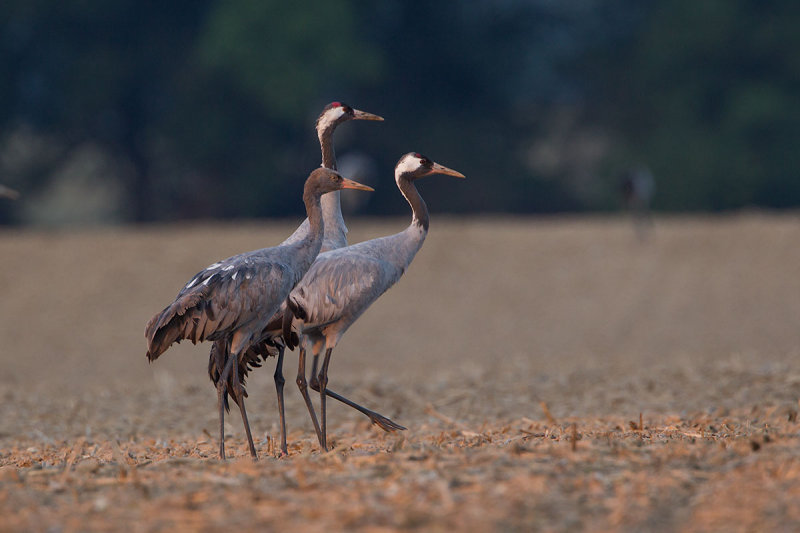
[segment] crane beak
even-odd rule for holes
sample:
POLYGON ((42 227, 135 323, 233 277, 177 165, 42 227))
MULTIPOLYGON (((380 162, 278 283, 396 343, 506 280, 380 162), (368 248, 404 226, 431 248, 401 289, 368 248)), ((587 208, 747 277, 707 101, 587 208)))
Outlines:
POLYGON ((342 178, 342 189, 352 189, 368 191, 374 191, 374 189, 366 185, 350 180, 346 178, 342 178))
POLYGON ((356 109, 353 109, 354 114, 352 119, 361 120, 384 121, 383 117, 373 114, 356 109))
POLYGON ((432 170, 427 174, 443 174, 452 176, 460 178, 466 178, 463 174, 459 172, 444 166, 437 163, 433 163, 432 170))

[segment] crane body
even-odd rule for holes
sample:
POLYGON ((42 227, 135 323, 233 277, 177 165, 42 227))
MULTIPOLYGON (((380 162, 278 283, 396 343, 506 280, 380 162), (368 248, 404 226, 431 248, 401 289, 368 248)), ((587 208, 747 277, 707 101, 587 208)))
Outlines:
POLYGON ((246 430, 251 455, 257 458, 244 406, 244 390, 241 384, 239 367, 247 361, 243 358, 253 346, 262 341, 261 334, 290 291, 302 278, 318 254, 322 244, 323 224, 320 199, 324 193, 345 188, 368 190, 373 189, 341 177, 337 172, 321 167, 311 173, 305 184, 303 198, 309 218, 309 231, 304 238, 295 242, 236 255, 213 264, 198 273, 183 287, 174 301, 150 320, 145 330, 148 346, 147 357, 152 363, 172 344, 188 338, 193 343, 212 340, 230 356, 217 362, 220 373, 216 383, 220 408, 220 455, 224 460, 224 398, 230 391, 239 407, 246 430))
MULTIPOLYGON (((310 344, 313 354, 312 379, 319 390, 321 407, 321 427, 310 402, 306 402, 322 448, 327 451, 326 422, 327 372, 332 351, 348 328, 361 316, 372 303, 400 279, 423 244, 429 228, 429 215, 425 203, 413 183, 416 179, 433 174, 444 174, 464 178, 461 173, 440 165, 417 153, 410 153, 402 156, 395 169, 395 178, 398 187, 412 208, 412 222, 405 230, 393 235, 371 240, 320 254, 301 282, 292 290, 287 301, 287 318, 284 322, 284 340, 288 334, 287 324, 294 320, 299 333, 300 367, 304 369, 306 347, 310 344), (318 358, 324 349, 325 354, 320 373, 315 377, 318 358)), ((302 377, 298 369, 298 384, 305 379, 304 370, 302 377)))
MULTIPOLYGON (((281 439, 281 454, 287 454, 284 391, 285 379, 282 372, 285 344, 281 334, 281 325, 285 307, 282 306, 272 317, 260 335, 259 341, 249 348, 243 356, 243 364, 239 366, 239 382, 243 384, 251 368, 260 367, 262 361, 271 356, 278 357, 274 375, 279 411, 281 439)), ((333 170, 337 169, 333 138, 333 134, 338 125, 350 120, 384 121, 380 116, 356 109, 340 102, 332 102, 325 107, 317 119, 315 126, 321 150, 322 166, 333 170)), ((321 210, 324 223, 324 234, 321 248, 322 252, 347 246, 347 229, 342 215, 339 190, 323 195, 321 202, 321 210)), ((404 428, 378 413, 365 408, 332 391, 328 391, 328 395, 364 413, 375 424, 387 431, 392 431, 404 428)), ((209 354, 209 376, 214 385, 218 383, 228 355, 224 342, 215 342, 209 354)), ((310 229, 308 217, 281 245, 288 245, 303 239, 310 229)), ((310 404, 306 382, 297 382, 306 403, 310 404)), ((227 395, 222 400, 224 408, 228 410, 227 395)), ((317 380, 312 379, 312 389, 317 380)), ((231 396, 236 402, 236 396, 231 396)), ((230 386, 229 391, 235 390, 230 386)), ((246 398, 246 391, 242 392, 246 398)))

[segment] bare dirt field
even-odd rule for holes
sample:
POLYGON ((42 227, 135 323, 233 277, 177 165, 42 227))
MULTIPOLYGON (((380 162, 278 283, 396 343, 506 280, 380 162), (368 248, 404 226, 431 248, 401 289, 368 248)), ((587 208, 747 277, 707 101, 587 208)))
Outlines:
MULTIPOLYGON (((278 430, 271 360, 248 381, 248 412, 262 460, 250 461, 238 412, 229 415, 226 439, 230 460, 217 460, 215 392, 206 375, 208 345, 175 345, 152 366, 145 361, 144 323, 200 268, 237 252, 275 244, 294 229, 297 221, 57 231, 0 231, 0 531, 130 530, 134 531, 239 530, 424 531, 787 531, 800 529, 800 220, 799 216, 750 213, 716 218, 659 218, 647 242, 639 242, 626 218, 460 219, 434 216, 428 241, 403 279, 352 327, 332 357, 329 387, 388 416, 409 428, 400 434, 385 434, 352 409, 329 401, 330 452, 321 454, 305 408, 293 382, 297 355, 288 352, 285 364, 290 457, 278 458, 274 448, 278 430)), ((351 243, 400 230, 406 220, 351 222, 351 243)))

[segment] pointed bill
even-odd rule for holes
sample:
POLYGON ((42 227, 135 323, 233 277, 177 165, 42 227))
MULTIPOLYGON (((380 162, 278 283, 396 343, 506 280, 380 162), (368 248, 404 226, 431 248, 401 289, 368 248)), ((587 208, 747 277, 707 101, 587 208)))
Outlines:
POLYGON ((443 174, 452 176, 460 178, 466 178, 463 174, 459 172, 439 164, 434 162, 431 169, 430 174, 443 174))
POLYGON ((342 189, 352 189, 368 191, 374 191, 374 189, 366 185, 350 180, 346 178, 342 178, 342 189))
POLYGON ((357 109, 353 109, 354 114, 353 118, 357 120, 365 120, 380 121, 384 121, 383 117, 363 111, 357 109))

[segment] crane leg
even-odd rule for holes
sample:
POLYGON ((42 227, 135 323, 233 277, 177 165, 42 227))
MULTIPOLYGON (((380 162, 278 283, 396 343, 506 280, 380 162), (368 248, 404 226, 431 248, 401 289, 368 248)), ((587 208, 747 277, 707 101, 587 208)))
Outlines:
POLYGON ((308 409, 319 441, 322 448, 326 451, 323 441, 322 435, 313 405, 308 393, 308 387, 306 379, 305 370, 306 353, 304 347, 300 347, 299 354, 298 372, 296 381, 308 409))
MULTIPOLYGON (((329 389, 326 386, 325 393, 326 395, 355 409, 367 416, 371 422, 387 432, 393 432, 399 430, 406 430, 407 428, 376 412, 366 408, 329 389)), ((317 375, 317 366, 319 354, 315 352, 312 362, 311 377, 309 383, 310 388, 317 392, 321 392, 317 375)))
POLYGON ((310 377, 309 385, 314 391, 319 392, 319 382, 317 374, 318 362, 319 356, 319 352, 315 352, 313 355, 312 362, 310 377))
MULTIPOLYGON (((326 395, 355 409, 367 416, 371 422, 387 432, 393 432, 399 430, 406 430, 407 428, 376 412, 362 406, 352 401, 345 397, 338 394, 326 387, 325 392, 326 395)), ((315 388, 311 385, 312 389, 320 393, 319 385, 315 388)))
POLYGON ((227 393, 227 383, 233 363, 233 359, 229 358, 225 365, 223 370, 217 383, 218 402, 219 406, 220 434, 220 444, 219 451, 221 460, 226 460, 224 445, 224 413, 225 397, 227 393))
POLYGON ((284 396, 284 388, 285 380, 282 371, 284 352, 285 348, 280 345, 279 349, 277 362, 274 377, 279 411, 281 440, 281 455, 285 456, 288 455, 286 432, 286 430, 284 396))
POLYGON ((328 451, 327 445, 326 424, 326 391, 328 380, 327 375, 329 363, 332 351, 332 348, 327 348, 321 369, 318 377, 320 390, 321 416, 321 445, 324 451, 328 451))
POLYGON ((232 357, 233 361, 232 378, 233 382, 232 386, 240 411, 248 440, 249 450, 251 455, 254 460, 259 459, 253 441, 244 403, 244 391, 239 379, 238 366, 238 354, 232 357))
POLYGON ((224 435, 224 412, 225 414, 224 404, 226 389, 224 382, 217 383, 217 389, 219 412, 219 431, 220 435, 219 446, 219 456, 221 460, 225 460, 224 435))

